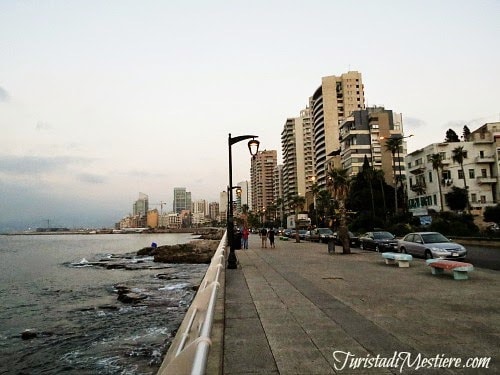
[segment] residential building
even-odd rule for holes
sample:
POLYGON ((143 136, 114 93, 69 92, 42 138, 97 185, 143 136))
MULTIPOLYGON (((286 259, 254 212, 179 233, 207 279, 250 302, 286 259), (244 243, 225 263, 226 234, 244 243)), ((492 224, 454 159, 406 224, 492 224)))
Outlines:
POLYGON ((471 133, 467 141, 434 143, 408 154, 405 160, 408 170, 408 176, 407 185, 409 210, 416 216, 425 216, 431 211, 440 211, 442 206, 445 211, 449 211, 445 199, 446 194, 450 192, 453 187, 463 188, 467 187, 471 213, 482 216, 485 207, 496 205, 499 200, 500 122, 486 124, 471 133), (461 146, 464 152, 463 165, 463 172, 459 163, 453 161, 453 150, 461 146), (431 158, 433 154, 441 154, 443 169, 436 172, 432 165, 431 158))
POLYGON ((314 165, 313 131, 310 113, 310 109, 306 108, 300 112, 300 116, 296 118, 288 118, 281 134, 281 139, 283 159, 283 191, 281 196, 285 201, 285 206, 289 206, 287 200, 289 196, 299 195, 305 197, 306 193, 310 188, 314 181, 315 174, 314 165))
POLYGON ((146 226, 150 228, 158 228, 159 224, 159 213, 157 209, 152 209, 154 210, 149 210, 147 213, 146 222, 146 226))
POLYGON ((241 207, 245 205, 250 209, 252 207, 251 190, 251 185, 250 181, 246 180, 238 183, 236 185, 240 187, 240 191, 239 195, 240 196, 236 195, 236 202, 238 211, 241 211, 241 207))
POLYGON ((210 202, 209 205, 209 216, 211 220, 219 220, 219 203, 217 202, 210 202))
POLYGON ((341 124, 339 130, 340 152, 340 167, 347 170, 349 175, 354 176, 360 173, 366 156, 372 168, 382 170, 387 184, 395 186, 396 178, 400 181, 404 181, 406 174, 404 158, 407 153, 407 146, 403 132, 402 115, 391 110, 387 110, 383 107, 369 107, 365 109, 353 111, 341 124), (393 155, 386 147, 389 138, 402 138, 400 150, 393 155))
POLYGON ((228 210, 228 199, 229 201, 228 192, 226 191, 222 191, 219 196, 219 221, 222 222, 226 222, 227 218, 228 210))
POLYGON ((277 163, 277 150, 265 150, 263 151, 259 151, 251 160, 251 173, 252 207, 252 211, 259 213, 265 218, 266 216, 266 208, 273 205, 274 193, 274 174, 277 163))
POLYGON ((312 118, 314 151, 314 159, 316 180, 320 188, 325 188, 327 171, 331 168, 338 168, 340 165, 340 155, 339 126, 353 111, 365 108, 364 89, 362 81, 361 73, 354 71, 350 71, 339 76, 333 76, 323 77, 321 85, 314 93, 310 99, 310 105, 312 118))
POLYGON ((176 213, 180 214, 182 210, 191 210, 191 192, 187 192, 185 187, 178 187, 174 188, 173 211, 176 213))

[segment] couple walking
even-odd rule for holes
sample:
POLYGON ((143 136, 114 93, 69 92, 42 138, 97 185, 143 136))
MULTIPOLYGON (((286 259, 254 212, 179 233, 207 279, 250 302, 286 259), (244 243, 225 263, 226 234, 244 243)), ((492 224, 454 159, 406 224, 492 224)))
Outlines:
POLYGON ((263 248, 267 248, 267 239, 269 239, 270 246, 271 248, 275 248, 275 233, 273 228, 268 231, 266 228, 262 228, 260 232, 261 239, 262 243, 261 247, 263 248))

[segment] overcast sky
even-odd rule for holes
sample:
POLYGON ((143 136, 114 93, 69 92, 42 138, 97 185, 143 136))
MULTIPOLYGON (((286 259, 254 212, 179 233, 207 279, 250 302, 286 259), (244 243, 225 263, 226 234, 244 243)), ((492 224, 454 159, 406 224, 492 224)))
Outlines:
MULTIPOLYGON (((183 1, 1 0, 0 13, 0 231, 16 227, 57 226, 110 226, 131 211, 140 191, 149 195, 151 205, 167 201, 166 209, 172 210, 173 187, 186 187, 194 199, 219 200, 219 194, 228 184, 228 135, 258 134, 262 149, 276 149, 281 155, 280 134, 287 117, 297 117, 325 76, 356 70, 362 73, 367 106, 380 105, 403 114, 405 134, 416 135, 408 140, 409 151, 443 140, 447 129, 452 128, 460 135, 465 124, 472 130, 486 122, 500 120, 500 2, 496 0, 460 1, 316 1, 183 1)), ((233 183, 249 178, 249 156, 245 141, 233 146, 233 183)))

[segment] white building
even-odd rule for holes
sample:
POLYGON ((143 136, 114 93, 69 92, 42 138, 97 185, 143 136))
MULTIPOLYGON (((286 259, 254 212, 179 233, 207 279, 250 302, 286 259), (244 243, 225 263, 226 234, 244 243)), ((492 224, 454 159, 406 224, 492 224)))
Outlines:
POLYGON ((500 122, 486 124, 471 133, 467 140, 460 142, 445 142, 432 144, 408 154, 405 160, 408 170, 407 191, 409 210, 416 215, 427 215, 430 209, 439 212, 442 206, 445 211, 449 211, 444 196, 451 191, 453 187, 465 188, 464 179, 468 189, 468 195, 472 214, 482 215, 485 207, 496 205, 499 199, 499 163, 500 141, 500 122), (464 154, 463 167, 463 173, 459 163, 453 161, 453 150, 458 147, 463 147, 464 154), (438 176, 437 171, 432 167, 431 154, 441 154, 443 167, 438 176), (439 184, 441 188, 441 197, 439 190, 439 184))

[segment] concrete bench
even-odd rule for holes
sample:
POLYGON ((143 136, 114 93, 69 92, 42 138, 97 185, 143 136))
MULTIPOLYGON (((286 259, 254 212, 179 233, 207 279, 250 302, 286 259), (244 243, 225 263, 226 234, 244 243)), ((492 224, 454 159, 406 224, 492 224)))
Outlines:
POLYGON ((468 272, 470 272, 474 269, 472 264, 463 262, 447 260, 435 259, 427 259, 427 265, 431 267, 432 273, 434 275, 438 275, 443 274, 445 270, 453 270, 453 278, 456 280, 464 280, 468 279, 468 272))
POLYGON ((381 254, 384 259, 385 259, 385 263, 388 264, 396 264, 397 261, 399 267, 401 267, 408 268, 410 264, 410 261, 412 261, 412 257, 410 254, 400 253, 389 252, 385 252, 381 254))

